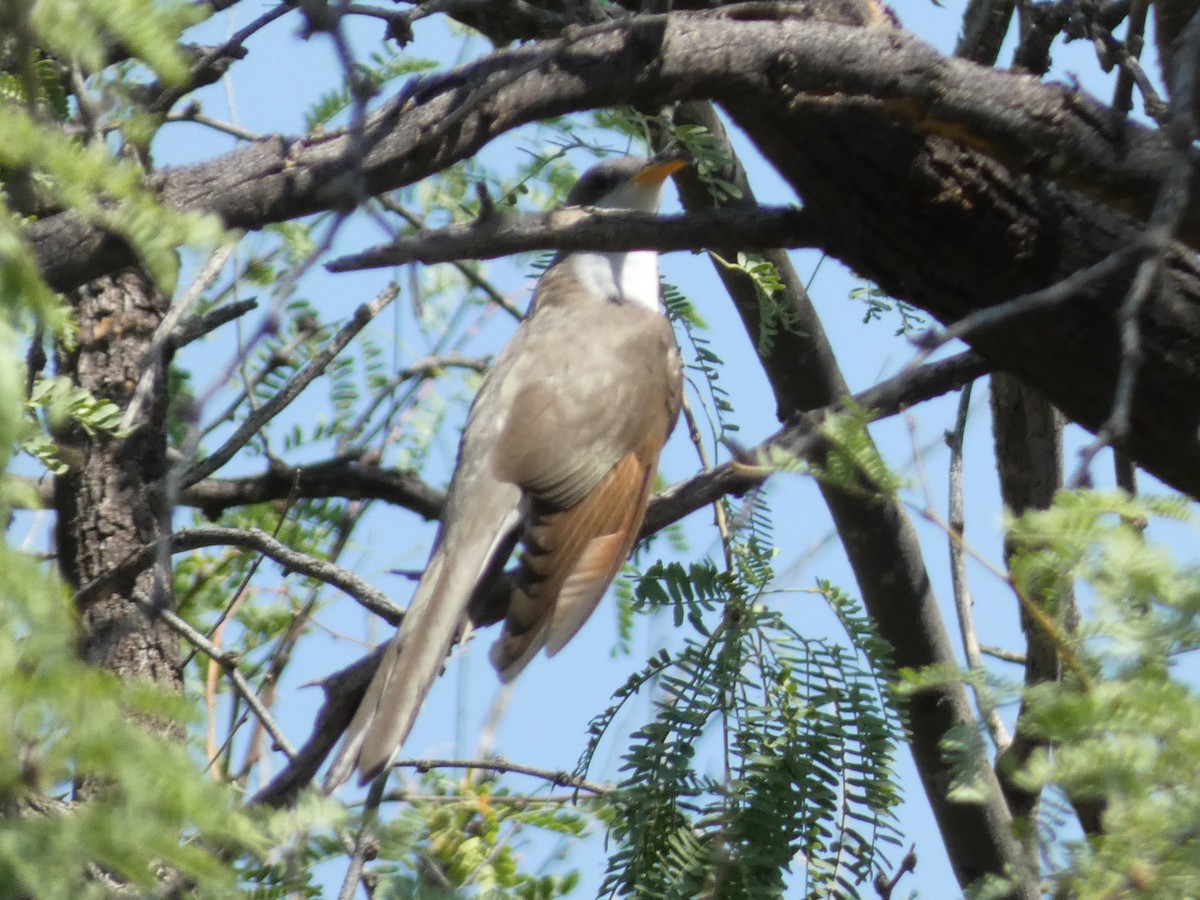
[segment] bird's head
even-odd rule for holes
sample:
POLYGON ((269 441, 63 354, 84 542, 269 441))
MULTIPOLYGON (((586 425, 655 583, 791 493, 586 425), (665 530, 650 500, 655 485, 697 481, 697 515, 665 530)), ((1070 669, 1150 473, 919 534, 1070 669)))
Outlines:
POLYGON ((567 197, 567 205, 654 212, 658 209, 663 184, 669 176, 687 165, 687 160, 679 156, 651 158, 624 157, 605 160, 593 166, 582 175, 567 197))

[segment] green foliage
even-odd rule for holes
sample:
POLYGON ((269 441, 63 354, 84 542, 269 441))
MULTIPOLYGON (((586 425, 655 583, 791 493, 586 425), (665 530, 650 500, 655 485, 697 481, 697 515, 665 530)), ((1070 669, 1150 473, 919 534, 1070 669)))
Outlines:
POLYGON ((715 202, 720 203, 730 200, 740 200, 744 196, 738 186, 722 177, 722 173, 728 168, 730 161, 723 151, 723 144, 703 126, 670 124, 670 135, 689 153, 695 173, 707 187, 715 202))
MULTIPOLYGON (((1026 601, 1037 597, 1045 628, 1051 629, 1066 658, 1064 682, 1005 688, 1023 699, 1022 727, 1029 736, 1045 742, 1015 777, 1027 790, 1060 791, 1073 801, 1103 802, 1103 834, 1086 839, 1049 835, 1067 854, 1049 874, 1057 896, 1167 898, 1194 895, 1200 887, 1200 857, 1195 848, 1200 826, 1200 701, 1193 676, 1200 639, 1200 569, 1176 565, 1165 548, 1146 539, 1146 528, 1164 520, 1194 524, 1187 502, 1177 497, 1132 498, 1122 493, 1061 492, 1050 510, 1029 512, 1007 523, 1013 585, 1026 601), (1083 625, 1075 632, 1062 602, 1073 585, 1091 606, 1083 625)), ((984 751, 979 731, 953 733, 942 749, 959 762, 955 795, 963 800, 979 799, 980 785, 967 761, 980 759, 984 751)), ((905 674, 906 692, 965 678, 961 672, 942 670, 905 674)), ((1003 896, 1010 885, 996 878, 978 886, 977 896, 1003 896)))
POLYGON ((724 268, 739 272, 748 278, 754 286, 758 298, 760 315, 758 342, 758 352, 763 358, 772 352, 774 341, 780 331, 791 331, 795 329, 797 320, 795 309, 787 303, 787 293, 779 272, 774 265, 758 254, 738 253, 736 260, 731 262, 710 251, 710 255, 724 268))
POLYGON ((729 433, 737 432, 737 425, 728 416, 733 410, 728 393, 720 383, 722 361, 712 348, 712 341, 702 333, 708 331, 708 326, 695 310, 691 303, 674 285, 664 282, 662 286, 664 302, 669 318, 683 330, 685 339, 684 348, 691 347, 691 359, 685 368, 700 375, 708 394, 703 411, 708 415, 714 442, 718 442, 729 433))
POLYGON ((1086 842, 1070 842, 1070 864, 1055 876, 1061 891, 1074 896, 1180 897, 1200 890, 1200 855, 1195 851, 1200 825, 1200 700, 1192 677, 1200 641, 1200 570, 1176 565, 1164 547, 1146 540, 1144 525, 1165 519, 1193 523, 1186 504, 1179 498, 1134 499, 1122 494, 1062 493, 1051 510, 1028 514, 1009 523, 1009 539, 1016 552, 1012 573, 1020 591, 1041 591, 1053 599, 1072 578, 1084 584, 1093 609, 1078 635, 1065 635, 1070 651, 1093 677, 1087 686, 1069 678, 1065 685, 1041 685, 1026 692, 1030 732, 1054 744, 1054 752, 1037 752, 1021 777, 1029 788, 1056 786, 1075 799, 1105 800, 1104 835, 1086 842))
POLYGON ((188 74, 187 62, 177 44, 180 31, 204 18, 203 8, 184 3, 160 3, 153 0, 52 0, 33 4, 30 25, 39 45, 64 61, 78 62, 87 71, 97 71, 106 65, 111 51, 120 50, 148 65, 163 80, 174 85, 183 84, 188 74))
MULTIPOLYGON (((618 712, 647 692, 654 706, 626 753, 619 792, 576 804, 568 793, 516 791, 493 777, 423 774, 386 805, 372 868, 374 897, 560 897, 577 891, 579 874, 560 864, 548 875, 522 859, 522 841, 537 834, 570 845, 599 817, 613 839, 605 890, 640 897, 860 896, 896 842, 893 756, 904 725, 892 705, 890 653, 856 603, 828 582, 817 591, 845 631, 845 640, 818 640, 798 627, 806 621, 772 595, 774 543, 762 494, 718 506, 723 563, 652 563, 633 586, 619 586, 621 636, 627 647, 635 611, 664 611, 681 632, 680 643, 646 661, 593 724, 584 772, 618 712)), ((242 798, 210 781, 210 773, 243 788, 261 774, 244 701, 195 654, 183 699, 118 681, 76 660, 69 605, 45 565, 0 545, 0 887, 50 898, 100 895, 89 874, 101 868, 146 894, 161 890, 167 869, 182 875, 188 896, 316 897, 327 887, 316 867, 343 856, 354 826, 343 805, 311 794, 281 813, 246 812, 242 798), (198 697, 208 701, 216 742, 206 768, 156 731, 182 735, 198 697), (100 786, 91 802, 56 812, 56 796, 82 777, 100 786)), ((1064 896, 1193 896, 1198 890, 1200 708, 1193 688, 1200 579, 1142 536, 1136 525, 1157 517, 1188 518, 1183 503, 1080 493, 1011 524, 1014 578, 1023 597, 1036 597, 1074 666, 1065 684, 1026 691, 1029 726, 1055 748, 1035 756, 1021 776, 1027 785, 1107 801, 1106 837, 1065 843, 1069 854, 1053 877, 1064 896), (1092 617, 1078 636, 1067 631, 1063 589, 1076 578, 1086 584, 1092 617)), ((161 286, 171 287, 183 248, 203 248, 222 236, 217 222, 160 206, 137 160, 162 120, 144 101, 164 85, 186 85, 189 64, 177 37, 205 5, 151 0, 47 0, 14 7, 19 27, 0 39, 9 57, 0 61, 0 288, 0 455, 7 463, 22 446, 58 473, 67 465, 47 435, 67 423, 93 434, 116 434, 120 410, 59 378, 40 379, 28 398, 22 339, 70 342, 69 314, 42 280, 24 236, 30 204, 19 201, 17 177, 31 180, 43 209, 68 209, 129 241, 161 286), (74 65, 92 96, 90 125, 67 93, 74 65)), ((400 468, 419 468, 453 449, 452 427, 481 377, 475 372, 397 380, 398 360, 459 351, 495 305, 476 265, 412 270, 413 316, 370 326, 312 387, 313 405, 269 423, 238 458, 249 469, 371 450, 400 468)), ((306 629, 341 627, 319 619, 327 588, 239 550, 219 549, 178 558, 173 581, 181 613, 225 647, 268 703, 306 629)), ((498 208, 560 202, 575 173, 567 151, 606 146, 614 137, 565 118, 543 123, 528 159, 503 175, 476 158, 373 205, 407 229, 470 220, 481 212, 479 184, 498 208)), ((329 337, 323 307, 297 296, 239 362, 238 380, 203 441, 215 440, 287 385, 329 337)), ((222 525, 263 530, 312 557, 334 561, 349 546, 364 503, 288 499, 221 512, 222 525)), ((663 294, 686 351, 705 453, 738 430, 718 348, 689 299, 668 284, 663 294)), ((197 316, 218 308, 247 283, 270 290, 308 261, 330 216, 267 227, 239 244, 239 274, 196 304, 197 316)), ((739 200, 718 141, 704 129, 620 108, 594 118, 627 148, 664 137, 692 152, 697 172, 717 200, 739 200)), ((901 487, 867 437, 869 411, 852 409, 824 424, 829 450, 815 476, 866 496, 901 487)), ((793 324, 777 271, 760 257, 740 255, 727 265, 754 281, 761 304, 760 352, 793 324)), ((978 798, 982 732, 962 728, 943 748, 958 760, 955 798, 978 798)), ((385 46, 353 72, 378 89, 430 65, 385 46)), ((902 334, 922 324, 912 308, 869 287, 855 291, 869 321, 897 314, 902 334)), ((178 448, 191 428, 188 372, 171 373, 170 441, 178 448)), ((318 131, 346 115, 352 95, 338 87, 314 104, 305 126, 318 131)), ((907 675, 910 689, 964 678, 958 671, 940 670, 907 675)), ((7 515, 21 491, 12 478, 0 485, 0 513, 7 515)))
POLYGON ((267 813, 260 809, 253 812, 261 832, 263 843, 271 848, 269 853, 245 857, 238 861, 238 876, 242 884, 250 886, 241 895, 256 900, 292 900, 299 897, 316 898, 325 896, 320 880, 313 871, 316 866, 344 854, 344 848, 337 838, 339 832, 343 833, 349 818, 345 807, 335 800, 313 791, 306 792, 289 808, 267 813))
POLYGON ((770 470, 807 473, 846 492, 869 496, 896 492, 904 486, 903 480, 889 468, 870 436, 868 428, 873 418, 873 412, 847 402, 845 409, 825 417, 818 427, 825 441, 824 453, 820 460, 800 458, 782 447, 770 446, 757 463, 770 470))
POLYGON ((513 792, 501 786, 495 777, 474 775, 454 780, 438 773, 428 773, 415 785, 421 793, 412 797, 412 804, 378 827, 379 861, 375 869, 381 877, 374 896, 381 898, 503 898, 513 897, 525 900, 549 900, 570 895, 578 883, 578 873, 554 874, 532 874, 522 869, 519 843, 533 833, 561 837, 565 843, 582 835, 589 819, 564 797, 543 799, 513 792))
MULTIPOLYGON (((178 271, 177 249, 186 245, 215 245, 223 233, 215 217, 192 213, 181 213, 164 206, 142 185, 143 171, 134 163, 116 158, 104 141, 86 145, 35 117, 23 103, 0 101, 0 171, 27 171, 54 206, 68 209, 128 240, 160 287, 170 288, 178 271)), ((147 64, 165 83, 182 83, 188 74, 186 62, 176 43, 181 29, 199 18, 198 8, 187 4, 163 4, 142 0, 52 0, 22 11, 29 17, 16 33, 33 44, 17 47, 17 55, 33 58, 43 52, 65 62, 78 62, 86 72, 104 67, 111 52, 117 49, 147 64)), ((21 235, 22 224, 4 202, 0 202, 0 307, 30 311, 49 324, 54 334, 66 327, 66 318, 45 286, 21 235)), ((24 100, 24 90, 7 81, 9 96, 19 92, 24 100)), ((62 106, 48 95, 52 107, 62 106)))
POLYGON ((868 427, 873 417, 872 411, 848 404, 844 411, 828 416, 822 424, 821 431, 828 442, 829 448, 820 467, 814 469, 814 474, 822 480, 848 491, 875 493, 894 493, 903 486, 903 482, 888 466, 868 432, 868 427))
MULTIPOLYGON (((191 886, 190 897, 231 897, 240 887, 231 859, 252 859, 264 846, 259 826, 244 809, 241 796, 201 776, 180 737, 192 708, 183 698, 142 682, 124 682, 78 658, 73 610, 62 585, 44 563, 0 542, 0 876, 3 895, 52 899, 107 896, 99 874, 146 896, 170 880, 191 886), (87 801, 72 800, 72 785, 86 785, 87 801)), ((31 62, 32 83, 19 63, 0 74, 0 173, 27 173, 50 206, 70 210, 127 238, 162 285, 173 281, 180 246, 214 240, 220 230, 214 219, 168 210, 142 185, 142 171, 131 162, 118 160, 104 141, 88 145, 54 126, 69 113, 58 66, 75 63, 86 73, 106 65, 114 52, 139 59, 166 82, 180 83, 188 69, 176 45, 180 28, 197 18, 196 6, 135 0, 53 0, 9 9, 5 49, 13 59, 31 62)), ((120 409, 59 377, 34 379, 27 397, 22 342, 52 339, 69 346, 73 333, 67 310, 47 287, 22 233, 27 223, 11 209, 8 194, 0 195, 0 456, 6 473, 18 446, 28 450, 57 472, 65 465, 47 434, 69 424, 92 434, 119 435, 120 409)), ((5 478, 0 498, 5 519, 17 492, 14 479, 5 478)))
POLYGON ((867 324, 873 321, 881 321, 886 314, 893 312, 899 317, 900 321, 895 333, 898 336, 911 334, 923 328, 926 321, 917 308, 905 301, 889 297, 875 284, 869 284, 850 291, 850 298, 865 304, 863 323, 867 324))
MULTIPOLYGON (((163 288, 172 286, 178 270, 177 250, 183 245, 214 245, 220 240, 223 231, 214 216, 177 212, 161 204, 142 186, 142 170, 130 162, 115 160, 103 144, 85 146, 57 131, 51 130, 34 121, 25 110, 0 104, 0 132, 6 135, 0 147, 0 165, 6 169, 28 169, 38 174, 55 204, 72 209, 86 220, 122 235, 137 250, 147 270, 163 288)), ((56 309, 33 266, 32 256, 23 245, 19 223, 10 213, 0 220, 0 244, 11 243, 17 258, 5 254, 3 267, 12 271, 2 277, 20 281, 13 288, 34 289, 35 311, 46 317, 56 309), (27 261, 25 268, 18 268, 20 258, 27 261)), ((12 295, 5 291, 0 298, 5 305, 12 303, 12 295)), ((52 321, 60 328, 65 320, 57 317, 52 321)))
POLYGON ((197 896, 226 897, 235 887, 234 875, 219 856, 230 848, 259 846, 259 832, 230 792, 196 775, 194 765, 180 743, 153 736, 146 723, 161 731, 178 728, 188 707, 181 699, 144 684, 120 682, 111 674, 84 664, 75 652, 71 609, 61 588, 42 566, 21 553, 0 546, 0 671, 0 794, 5 812, 0 818, 0 881, 8 893, 24 891, 44 900, 102 895, 90 871, 94 865, 131 884, 149 890, 166 868, 198 883, 197 896), (85 777, 101 785, 88 803, 73 804, 54 795, 68 794, 72 781, 85 777))
POLYGON ((806 638, 761 599, 761 587, 772 577, 764 550, 753 537, 734 544, 736 576, 706 563, 654 565, 637 581, 636 596, 641 608, 669 608, 677 626, 688 623, 694 633, 678 653, 659 652, 615 694, 615 703, 592 722, 590 740, 577 772, 585 772, 618 711, 643 689, 656 691, 655 718, 635 732, 621 770, 626 774, 607 820, 616 845, 602 892, 623 896, 683 898, 710 895, 726 898, 783 896, 793 864, 801 862, 807 897, 855 896, 885 862, 884 845, 897 843, 893 811, 898 798, 891 764, 899 725, 884 681, 890 669, 885 648, 855 603, 825 584, 827 601, 846 625, 851 647, 806 638), (719 611, 719 621, 712 626, 706 618, 719 611))
POLYGON ((77 387, 64 377, 37 378, 25 407, 31 418, 27 421, 26 436, 21 443, 22 449, 37 459, 53 474, 62 474, 69 470, 69 464, 61 458, 60 449, 49 435, 57 432, 69 422, 79 426, 90 436, 100 433, 116 436, 125 436, 119 427, 122 416, 122 410, 110 401, 96 398, 85 389, 77 387), (41 431, 34 422, 38 411, 44 412, 48 431, 41 431))
MULTIPOLYGON (((31 61, 30 65, 34 104, 48 110, 55 120, 62 121, 68 117, 68 99, 61 82, 57 64, 53 60, 43 57, 31 61)), ((0 70, 0 102, 15 106, 28 105, 31 92, 22 74, 0 70)))

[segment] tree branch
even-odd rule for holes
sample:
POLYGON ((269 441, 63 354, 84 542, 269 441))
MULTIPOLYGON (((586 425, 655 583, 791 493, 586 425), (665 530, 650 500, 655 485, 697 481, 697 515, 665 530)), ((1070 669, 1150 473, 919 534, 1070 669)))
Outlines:
POLYGON ((222 667, 229 676, 235 688, 270 735, 276 746, 292 761, 296 759, 297 753, 262 701, 257 695, 239 668, 236 656, 223 651, 171 610, 157 607, 143 599, 140 603, 149 615, 160 618, 178 634, 222 667))
POLYGON ((378 463, 360 455, 296 467, 272 465, 263 475, 226 479, 206 479, 182 491, 180 503, 200 508, 210 519, 215 519, 227 508, 285 499, 294 490, 297 497, 309 499, 324 498, 340 498, 350 500, 380 500, 409 510, 429 521, 440 517, 444 495, 413 474, 380 467, 378 463))
MULTIPOLYGON (((779 4, 740 4, 722 10, 627 18, 570 32, 566 37, 502 51, 437 77, 417 80, 363 123, 361 183, 371 193, 411 183, 477 151, 495 136, 537 119, 603 105, 660 103, 687 97, 716 97, 805 201, 805 211, 821 224, 821 247, 894 294, 946 321, 1061 280, 1130 241, 1134 228, 1123 212, 1146 218, 1173 150, 1167 136, 1128 122, 1115 122, 1109 109, 1071 89, 945 57, 897 27, 847 27, 809 19, 779 17, 779 4), (977 274, 999 256, 1021 262, 982 280, 977 274), (1064 185, 1110 204, 1109 208, 1060 188, 1064 185), (930 256, 931 241, 946 251, 930 256)), ((1193 254, 1172 249, 1162 297, 1151 298, 1144 311, 1146 361, 1138 381, 1129 455, 1164 481, 1200 497, 1200 368, 1195 365, 1200 338, 1200 271, 1193 254)), ((345 204, 344 173, 353 136, 344 133, 262 141, 201 164, 162 172, 155 179, 165 200, 178 208, 212 210, 233 227, 252 227, 345 204)), ((1064 329, 1041 327, 983 337, 974 342, 999 367, 1011 369, 1042 388, 1069 417, 1096 431, 1111 411, 1114 383, 1111 319, 1100 313, 1126 285, 1106 283, 1090 288, 1087 322, 1055 309, 1047 323, 1071 319, 1064 329)), ((48 278, 61 288, 130 260, 127 247, 67 214, 36 222, 27 232, 48 278)), ((1193 203, 1194 182, 1176 235, 1200 243, 1200 204, 1193 203)))
POLYGON ((687 215, 667 216, 626 211, 570 208, 543 213, 516 216, 494 215, 474 222, 418 231, 389 243, 330 261, 325 267, 333 272, 421 263, 451 262, 462 259, 488 259, 537 249, 622 251, 639 249, 682 250, 719 245, 735 233, 739 249, 750 251, 778 248, 800 249, 817 246, 819 236, 815 222, 800 209, 782 207, 740 207, 691 211, 687 215))
MULTIPOLYGON (((523 124, 583 109, 620 104, 651 104, 691 98, 709 98, 736 104, 748 97, 776 98, 781 114, 794 98, 831 98, 836 102, 927 133, 951 134, 1019 170, 1060 181, 1145 217, 1171 150, 1162 135, 1131 123, 1115 128, 1101 105, 1070 89, 944 57, 905 31, 880 28, 852 28, 815 21, 747 21, 727 18, 720 11, 633 17, 584 30, 584 34, 501 51, 438 77, 418 80, 364 123, 362 177, 373 194, 410 184, 474 153, 496 136, 523 124)), ((178 209, 213 211, 232 228, 253 228, 338 206, 346 199, 336 188, 350 134, 344 133, 265 139, 203 163, 162 171, 155 180, 164 200, 178 209)), ((61 290, 131 262, 127 246, 71 213, 63 213, 32 224, 27 234, 49 283, 61 290)), ((1191 243, 1200 240, 1200 205, 1192 203, 1180 231, 1191 243)))
POLYGON ((947 434, 947 443, 950 449, 948 526, 947 533, 953 595, 957 612, 965 659, 969 670, 982 681, 973 685, 977 707, 998 752, 1006 751, 1012 740, 997 708, 990 689, 982 680, 986 677, 974 617, 974 598, 970 589, 965 550, 965 515, 963 446, 973 384, 966 384, 962 390, 954 429, 947 434))
POLYGON ((327 698, 317 714, 312 733, 296 755, 269 783, 250 799, 249 805, 264 805, 274 808, 289 806, 313 780, 328 755, 346 730, 388 646, 385 641, 367 655, 346 668, 326 678, 321 684, 327 698))
MULTIPOLYGON (((404 611, 370 584, 347 570, 295 550, 270 535, 257 529, 240 529, 213 527, 202 527, 178 530, 170 539, 171 553, 177 553, 213 546, 236 546, 257 551, 276 561, 287 569, 322 581, 343 591, 365 607, 393 624, 398 624, 404 611)), ((153 563, 159 544, 150 544, 142 547, 102 575, 80 588, 75 597, 76 603, 86 603, 92 598, 114 590, 153 563)))
POLYGON ((328 344, 318 353, 277 393, 255 410, 218 449, 192 466, 183 476, 183 486, 193 485, 217 470, 227 462, 268 422, 291 403, 329 364, 362 329, 398 295, 399 287, 390 283, 380 294, 369 303, 361 305, 328 344))

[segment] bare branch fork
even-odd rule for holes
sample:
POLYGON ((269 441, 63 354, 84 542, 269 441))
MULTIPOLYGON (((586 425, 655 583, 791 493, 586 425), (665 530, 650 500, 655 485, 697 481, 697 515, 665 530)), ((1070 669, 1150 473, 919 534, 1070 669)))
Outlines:
POLYGON ((297 752, 237 665, 237 655, 223 651, 200 632, 171 610, 149 600, 135 592, 132 597, 147 614, 160 618, 174 631, 222 667, 229 676, 236 690, 243 698, 270 735, 275 744, 289 759, 294 761, 297 757, 297 752))

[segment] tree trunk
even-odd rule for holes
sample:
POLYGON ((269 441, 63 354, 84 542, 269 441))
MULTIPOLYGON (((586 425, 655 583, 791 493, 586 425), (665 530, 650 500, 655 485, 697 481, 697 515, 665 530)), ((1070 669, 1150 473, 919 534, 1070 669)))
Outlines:
MULTIPOLYGON (((162 488, 166 471, 166 359, 147 360, 148 347, 169 303, 140 272, 126 271, 89 284, 76 293, 77 343, 74 348, 59 348, 57 369, 94 395, 126 408, 146 367, 153 366, 153 385, 133 433, 124 439, 101 433, 90 436, 74 425, 58 438, 71 449, 72 470, 56 479, 57 545, 61 572, 76 589, 116 567, 122 560, 167 534, 162 505, 162 488)), ((89 599, 80 611, 82 625, 81 656, 90 663, 111 670, 123 678, 145 678, 177 690, 182 688, 181 656, 178 636, 153 614, 153 608, 174 608, 170 574, 156 565, 108 593, 89 599)))

